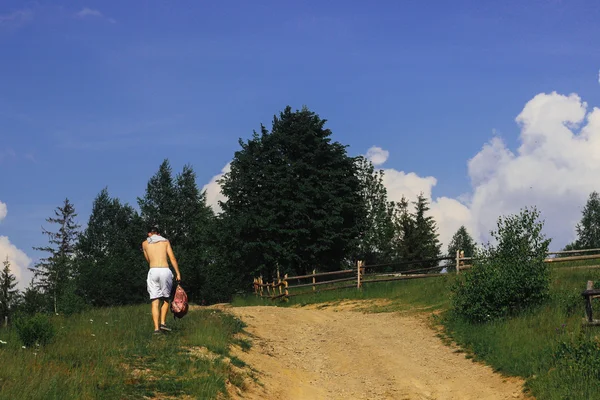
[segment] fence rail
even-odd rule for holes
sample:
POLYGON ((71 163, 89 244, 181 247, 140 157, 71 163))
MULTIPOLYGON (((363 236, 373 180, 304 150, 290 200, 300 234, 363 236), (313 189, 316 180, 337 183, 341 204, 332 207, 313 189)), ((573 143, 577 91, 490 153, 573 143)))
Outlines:
MULTIPOLYGON (((446 275, 451 272, 442 273, 426 272, 438 270, 454 266, 456 275, 473 267, 473 262, 478 260, 477 258, 464 256, 464 251, 457 251, 456 257, 442 257, 392 263, 365 265, 363 261, 358 261, 355 268, 335 271, 317 273, 315 269, 311 274, 292 276, 285 275, 282 279, 277 269, 277 278, 270 282, 264 282, 262 276, 255 278, 253 283, 254 293, 260 297, 268 298, 272 300, 325 291, 353 288, 359 289, 366 284, 404 280, 432 278, 446 275), (371 268, 394 266, 401 266, 437 262, 442 261, 453 261, 455 263, 388 273, 372 272, 366 273, 365 271, 371 268), (350 275, 352 276, 333 279, 320 280, 324 277, 331 277, 337 275, 350 275), (293 281, 300 282, 309 278, 311 282, 289 285, 293 281), (297 289, 312 287, 310 291, 295 292, 297 289), (346 282, 352 282, 352 284, 338 285, 346 282), (334 285, 329 288, 325 285, 334 285)), ((566 262, 600 259, 600 249, 586 249, 584 250, 573 250, 550 252, 546 255, 562 255, 598 252, 598 254, 580 255, 560 257, 546 257, 543 262, 552 264, 566 262)), ((593 265, 584 268, 600 268, 600 265, 593 265)))

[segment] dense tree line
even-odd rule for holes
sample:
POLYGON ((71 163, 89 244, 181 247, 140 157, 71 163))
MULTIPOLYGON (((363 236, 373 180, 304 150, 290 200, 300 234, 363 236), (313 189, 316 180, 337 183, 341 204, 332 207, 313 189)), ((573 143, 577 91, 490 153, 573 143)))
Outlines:
MULTIPOLYGON (((48 245, 38 248, 49 255, 33 267, 34 279, 24 293, 15 293, 8 266, 0 277, 0 311, 7 316, 14 308, 29 313, 42 311, 64 313, 76 312, 84 307, 122 305, 147 301, 146 278, 148 268, 141 249, 149 225, 158 225, 160 232, 170 240, 179 263, 184 285, 192 303, 210 303, 229 300, 235 293, 251 290, 252 277, 261 275, 266 279, 272 279, 276 273, 303 274, 313 270, 326 271, 355 266, 357 260, 365 260, 368 265, 380 264, 379 271, 395 271, 438 266, 438 261, 425 264, 414 261, 442 256, 436 223, 430 215, 428 201, 422 194, 413 199, 401 198, 398 202, 390 201, 383 181, 383 172, 362 156, 352 157, 347 154, 347 146, 333 140, 325 120, 306 108, 295 111, 288 107, 273 119, 270 130, 263 126, 247 140, 240 139, 229 170, 220 182, 226 201, 220 203, 222 213, 215 214, 197 184, 195 170, 189 165, 184 166, 181 172, 174 174, 168 160, 164 160, 150 179, 136 206, 124 203, 103 187, 94 200, 91 213, 84 229, 80 229, 74 205, 66 198, 43 230, 48 237, 48 245)), ((453 237, 445 254, 453 258, 457 249, 463 249, 468 257, 475 251, 474 241, 462 226, 453 237)), ((587 222, 578 229, 589 231, 587 222)))

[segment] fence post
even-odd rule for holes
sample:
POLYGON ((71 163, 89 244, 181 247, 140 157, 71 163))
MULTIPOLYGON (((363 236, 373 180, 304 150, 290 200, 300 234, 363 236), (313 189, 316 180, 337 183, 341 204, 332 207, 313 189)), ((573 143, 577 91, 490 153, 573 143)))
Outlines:
POLYGON ((459 274, 460 270, 460 252, 458 249, 456 252, 456 273, 459 274))
MULTIPOLYGON (((587 295, 585 301, 586 299, 586 313, 587 319, 589 323, 593 322, 593 315, 592 300, 592 296, 587 295)), ((592 290, 594 285, 593 281, 587 281, 586 290, 592 290)))
POLYGON ((313 286, 312 287, 313 291, 316 291, 316 286, 313 285, 317 282, 316 281, 316 277, 314 276, 316 273, 316 269, 313 269, 312 273, 313 275, 312 280, 313 286))
POLYGON ((360 289, 361 287, 361 268, 363 264, 363 261, 359 260, 357 262, 357 289, 360 289))
POLYGON ((289 294, 288 289, 288 284, 287 277, 288 279, 288 274, 285 274, 284 277, 284 281, 285 293, 285 297, 287 298, 289 294))
POLYGON ((263 297, 264 293, 264 287, 262 286, 263 284, 262 274, 259 278, 260 287, 259 292, 260 292, 260 296, 263 297))

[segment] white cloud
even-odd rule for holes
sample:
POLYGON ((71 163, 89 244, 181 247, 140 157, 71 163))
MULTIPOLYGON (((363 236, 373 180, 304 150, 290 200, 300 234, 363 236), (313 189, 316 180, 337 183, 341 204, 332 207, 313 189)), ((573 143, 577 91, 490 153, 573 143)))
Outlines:
POLYGON ((17 278, 17 288, 21 290, 28 286, 32 276, 32 272, 27 269, 32 265, 32 261, 26 254, 11 243, 8 237, 4 236, 0 236, 0 263, 2 263, 8 258, 10 265, 11 273, 17 278))
POLYGON ((374 146, 367 150, 366 158, 371 161, 374 166, 378 166, 386 162, 389 156, 389 151, 388 151, 376 146, 374 146))
MULTIPOLYGON (((8 258, 11 265, 11 273, 14 274, 17 280, 17 288, 20 289, 27 287, 32 275, 31 271, 27 270, 30 265, 31 267, 32 260, 21 250, 12 244, 7 236, 0 236, 0 268, 3 268, 3 262, 8 258)), ((7 216, 7 208, 6 204, 0 201, 0 222, 7 216)))
POLYGON ((102 17, 103 15, 100 11, 93 9, 88 8, 86 7, 76 13, 76 16, 83 18, 88 16, 97 17, 102 17))
POLYGON ((91 9, 86 7, 75 13, 75 17, 82 18, 92 17, 104 19, 105 20, 112 24, 116 24, 116 20, 113 18, 105 17, 103 13, 96 9, 91 9))
POLYGON ((222 211, 219 205, 219 201, 225 202, 226 198, 221 191, 221 187, 217 181, 222 178, 224 174, 229 172, 231 163, 227 163, 222 170, 220 174, 214 176, 209 183, 203 186, 202 190, 206 192, 206 203, 213 208, 215 213, 219 213, 222 211))
POLYGON ((0 14, 0 27, 13 28, 17 28, 33 19, 33 11, 29 9, 22 9, 13 11, 7 14, 0 14))
POLYGON ((529 101, 515 120, 521 127, 520 146, 514 154, 503 142, 495 138, 467 163, 472 181, 473 195, 470 208, 480 236, 486 238, 489 230, 494 228, 497 216, 517 212, 524 206, 537 206, 545 223, 545 233, 553 239, 552 248, 559 248, 574 239, 574 226, 581 217, 581 208, 592 190, 600 190, 600 112, 596 107, 588 112, 588 106, 575 94, 567 96, 554 93, 539 94, 529 101))
POLYGON ((7 213, 7 207, 5 203, 2 203, 0 200, 0 221, 1 221, 6 217, 7 213))
POLYGON ((574 94, 566 96, 554 93, 539 94, 529 101, 515 120, 521 126, 520 145, 515 152, 511 151, 499 137, 492 137, 467 164, 471 182, 472 192, 455 199, 444 197, 431 199, 431 190, 437 182, 434 177, 424 177, 391 169, 384 169, 384 183, 388 190, 390 199, 397 200, 403 195, 413 200, 420 191, 431 201, 431 214, 437 221, 441 240, 444 244, 444 249, 452 235, 463 223, 479 243, 490 240, 489 232, 496 229, 497 218, 502 215, 512 214, 527 206, 536 206, 541 213, 546 235, 553 239, 551 247, 558 250, 575 238, 574 226, 581 219, 581 210, 591 191, 600 189, 600 109, 594 108, 589 112, 587 104, 574 94))

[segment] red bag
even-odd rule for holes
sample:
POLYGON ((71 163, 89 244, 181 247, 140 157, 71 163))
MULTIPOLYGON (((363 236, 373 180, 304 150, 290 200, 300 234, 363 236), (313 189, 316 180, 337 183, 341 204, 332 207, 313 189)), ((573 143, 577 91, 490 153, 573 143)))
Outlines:
POLYGON ((186 293, 179 283, 177 286, 174 297, 171 303, 171 310, 174 314, 174 318, 181 318, 187 314, 188 310, 188 298, 186 293))

